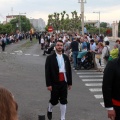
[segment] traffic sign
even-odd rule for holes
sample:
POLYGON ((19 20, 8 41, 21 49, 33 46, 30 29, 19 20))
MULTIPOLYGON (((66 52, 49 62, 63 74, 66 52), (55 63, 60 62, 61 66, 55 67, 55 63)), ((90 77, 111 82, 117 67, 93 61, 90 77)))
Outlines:
POLYGON ((48 32, 53 32, 53 27, 51 26, 48 27, 48 32))

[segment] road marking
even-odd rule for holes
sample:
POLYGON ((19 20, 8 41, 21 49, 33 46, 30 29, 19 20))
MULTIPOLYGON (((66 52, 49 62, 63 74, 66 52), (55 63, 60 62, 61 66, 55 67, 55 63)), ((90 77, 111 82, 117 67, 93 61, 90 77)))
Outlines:
POLYGON ((17 55, 24 55, 21 53, 17 53, 17 55))
POLYGON ((26 54, 24 55, 30 56, 32 54, 26 54))
POLYGON ((102 83, 86 83, 85 86, 102 86, 102 83))
POLYGON ((33 56, 39 56, 41 55, 33 54, 33 56))
POLYGON ((14 53, 9 53, 12 54, 16 54, 14 53))
POLYGON ((81 80, 85 82, 90 81, 102 81, 104 79, 83 79, 81 80))
POLYGON ((96 70, 79 70, 79 72, 96 72, 96 70))
POLYGON ((95 72, 79 72, 81 73, 76 73, 81 75, 88 74, 92 74, 95 75, 102 74, 104 73, 98 72, 93 73, 95 72))
POLYGON ((103 98, 103 95, 94 95, 96 99, 100 99, 103 98))
POLYGON ((103 75, 94 75, 96 76, 92 75, 94 76, 90 75, 92 76, 88 75, 90 76, 78 76, 81 78, 92 78, 103 77, 103 75))
POLYGON ((24 53, 20 50, 16 51, 13 52, 20 53, 24 53))
POLYGON ((93 88, 89 89, 91 92, 101 92, 102 90, 102 88, 93 88))
POLYGON ((99 103, 103 106, 101 107, 105 107, 104 104, 104 102, 101 102, 99 103))

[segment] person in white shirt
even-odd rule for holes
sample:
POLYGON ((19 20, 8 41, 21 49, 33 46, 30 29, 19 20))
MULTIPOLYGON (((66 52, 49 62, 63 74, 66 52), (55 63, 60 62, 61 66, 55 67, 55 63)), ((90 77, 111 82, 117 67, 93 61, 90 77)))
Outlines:
POLYGON ((103 64, 104 62, 104 67, 106 67, 106 65, 108 61, 109 60, 105 59, 106 54, 109 54, 110 52, 110 50, 109 41, 105 41, 105 45, 102 51, 102 59, 101 60, 103 64))
POLYGON ((41 37, 41 50, 43 50, 44 46, 44 42, 45 42, 43 37, 41 37))

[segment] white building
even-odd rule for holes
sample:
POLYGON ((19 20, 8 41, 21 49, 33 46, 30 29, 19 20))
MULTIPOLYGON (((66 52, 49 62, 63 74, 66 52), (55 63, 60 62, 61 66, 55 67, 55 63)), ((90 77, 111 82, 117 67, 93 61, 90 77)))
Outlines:
POLYGON ((21 16, 25 16, 26 18, 26 15, 10 15, 6 16, 6 23, 10 22, 12 19, 16 19, 18 17, 19 18, 21 16))
POLYGON ((115 23, 115 20, 112 24, 112 36, 115 38, 119 37, 118 36, 118 27, 119 23, 116 21, 115 23))
POLYGON ((44 31, 45 29, 45 25, 46 27, 45 22, 42 18, 38 18, 40 19, 30 19, 30 22, 37 31, 44 31))

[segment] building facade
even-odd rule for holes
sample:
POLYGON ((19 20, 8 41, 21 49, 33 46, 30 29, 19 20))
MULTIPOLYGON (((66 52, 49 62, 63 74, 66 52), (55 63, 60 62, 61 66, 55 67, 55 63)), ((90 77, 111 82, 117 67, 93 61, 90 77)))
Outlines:
POLYGON ((33 26, 36 31, 44 31, 45 29, 45 25, 46 27, 45 22, 42 18, 38 18, 40 19, 30 19, 30 22, 33 26))

